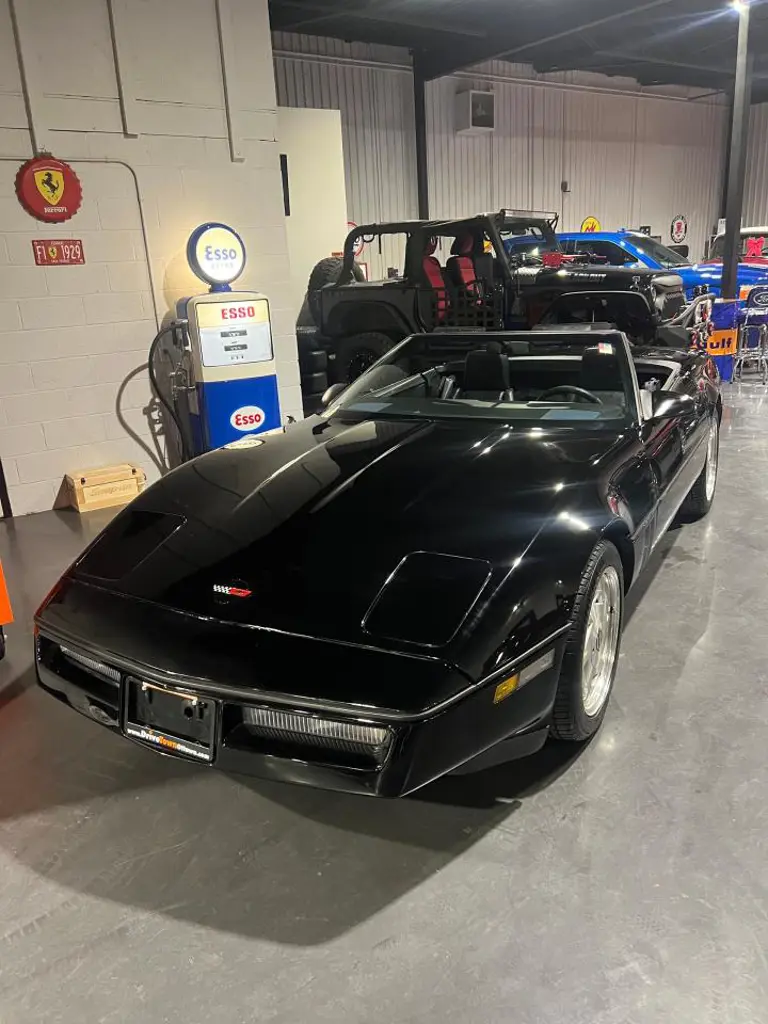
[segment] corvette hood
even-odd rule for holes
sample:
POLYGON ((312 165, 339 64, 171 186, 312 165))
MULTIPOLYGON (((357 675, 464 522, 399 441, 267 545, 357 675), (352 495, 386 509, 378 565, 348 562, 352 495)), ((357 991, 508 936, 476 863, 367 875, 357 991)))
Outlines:
POLYGON ((180 468, 154 486, 118 516, 75 567, 72 574, 99 586, 193 614, 342 641, 361 642, 361 621, 385 582, 405 556, 417 551, 439 552, 487 562, 490 587, 495 574, 504 574, 559 507, 576 507, 588 491, 593 494, 598 461, 617 439, 614 431, 585 431, 584 425, 542 431, 483 423, 376 420, 353 423, 312 421, 303 423, 253 449, 215 451, 180 468))

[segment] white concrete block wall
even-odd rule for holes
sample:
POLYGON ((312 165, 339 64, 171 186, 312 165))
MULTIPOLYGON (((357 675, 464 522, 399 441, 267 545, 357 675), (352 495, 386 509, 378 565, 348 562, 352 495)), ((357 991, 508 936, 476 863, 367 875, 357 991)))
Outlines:
MULTIPOLYGON (((0 233, 9 260, 0 273, 0 297, 10 313, 0 321, 0 450, 15 515, 52 507, 65 472, 109 461, 135 460, 154 478, 158 472, 143 449, 118 423, 116 405, 121 382, 146 361, 146 346, 156 330, 154 317, 148 316, 143 297, 151 290, 145 248, 131 244, 131 260, 114 263, 115 268, 131 267, 129 274, 110 273, 110 234, 141 233, 139 206, 134 187, 132 217, 125 209, 118 229, 102 225, 98 194, 123 188, 120 178, 132 182, 129 170, 117 164, 104 167, 76 165, 89 206, 63 226, 11 220, 23 230, 15 231, 0 223, 0 233), (49 267, 34 266, 32 239, 49 237, 84 238, 85 266, 49 267), (85 238, 88 231, 102 240, 94 255, 85 238), (99 388, 99 402, 93 406, 93 388, 99 388)), ((137 435, 152 447, 148 423, 143 411, 150 402, 149 384, 144 373, 143 388, 120 400, 120 413, 141 413, 130 422, 137 435)), ((13 181, 16 163, 0 159, 0 177, 5 191, 13 181)))
POLYGON ((13 193, 16 170, 33 153, 6 0, 0 0, 0 453, 15 515, 51 508, 66 471, 125 459, 139 463, 151 477, 158 474, 144 448, 123 427, 115 409, 119 393, 121 417, 141 440, 148 442, 149 382, 141 368, 159 321, 174 310, 178 298, 205 290, 185 264, 187 235, 205 219, 228 222, 244 236, 249 262, 239 285, 266 292, 271 304, 283 415, 302 416, 295 339, 296 303, 292 300, 275 124, 275 98, 266 0, 219 0, 236 34, 232 65, 227 67, 230 99, 235 109, 242 162, 232 162, 228 138, 215 0, 129 0, 129 18, 117 25, 138 137, 124 134, 106 0, 69 0, 67 18, 78 30, 64 32, 48 11, 48 0, 15 0, 24 56, 33 66, 57 66, 36 97, 37 132, 54 155, 71 163, 83 185, 83 205, 74 219, 59 225, 44 225, 25 213, 13 193), (31 241, 40 238, 81 238, 86 260, 84 267, 35 267, 31 241))

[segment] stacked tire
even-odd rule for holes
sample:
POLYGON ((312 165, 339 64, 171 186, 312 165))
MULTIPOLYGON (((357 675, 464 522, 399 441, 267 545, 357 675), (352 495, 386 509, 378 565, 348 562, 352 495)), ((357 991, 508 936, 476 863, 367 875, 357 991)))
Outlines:
POLYGON ((320 407, 322 397, 328 387, 328 354, 325 349, 318 347, 317 334, 316 330, 297 331, 298 353, 302 392, 305 414, 310 414, 320 407))

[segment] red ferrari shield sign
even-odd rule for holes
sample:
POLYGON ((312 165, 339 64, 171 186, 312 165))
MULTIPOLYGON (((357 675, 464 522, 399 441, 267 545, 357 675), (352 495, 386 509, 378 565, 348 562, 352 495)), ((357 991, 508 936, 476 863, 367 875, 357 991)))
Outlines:
POLYGON ((82 190, 78 177, 68 164, 48 156, 43 156, 28 161, 20 167, 16 177, 16 192, 21 204, 33 217, 45 222, 57 223, 70 219, 79 209, 82 199, 82 190))

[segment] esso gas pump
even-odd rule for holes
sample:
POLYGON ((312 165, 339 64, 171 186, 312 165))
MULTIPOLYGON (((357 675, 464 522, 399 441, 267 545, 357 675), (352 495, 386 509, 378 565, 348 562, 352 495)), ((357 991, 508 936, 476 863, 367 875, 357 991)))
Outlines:
POLYGON ((257 292, 232 290, 231 285, 243 271, 247 257, 243 241, 235 231, 221 223, 204 223, 191 234, 187 246, 187 260, 194 273, 209 286, 209 292, 181 300, 177 305, 177 318, 161 330, 150 348, 149 371, 153 387, 179 432, 181 461, 240 440, 246 445, 253 436, 282 427, 268 297, 257 292), (158 356, 165 356, 169 363, 164 375, 170 385, 170 395, 158 380, 158 356))

